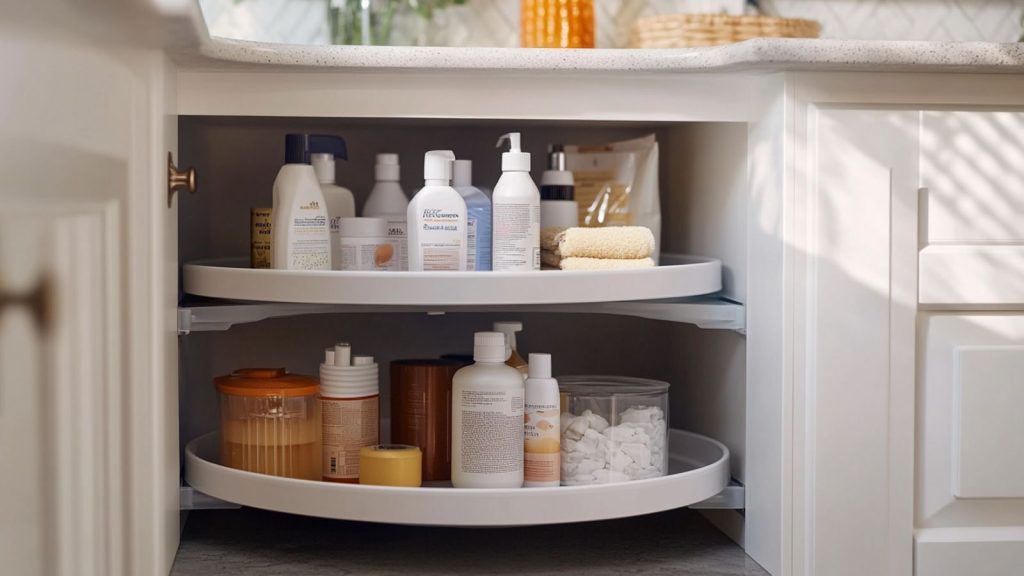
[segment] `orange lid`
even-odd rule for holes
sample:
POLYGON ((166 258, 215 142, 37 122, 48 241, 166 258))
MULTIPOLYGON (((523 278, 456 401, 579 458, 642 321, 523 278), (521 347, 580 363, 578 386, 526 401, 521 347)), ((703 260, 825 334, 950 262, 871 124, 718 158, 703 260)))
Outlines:
POLYGON ((249 368, 237 370, 229 375, 221 376, 214 379, 218 391, 224 394, 235 396, 256 397, 292 397, 316 395, 319 390, 319 384, 317 380, 308 376, 290 374, 283 368, 249 368))

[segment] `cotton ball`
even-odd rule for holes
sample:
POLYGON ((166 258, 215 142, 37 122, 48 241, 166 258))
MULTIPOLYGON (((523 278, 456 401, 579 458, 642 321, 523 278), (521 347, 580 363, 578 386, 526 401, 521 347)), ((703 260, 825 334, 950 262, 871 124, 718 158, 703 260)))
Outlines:
POLYGON ((591 474, 596 471, 602 469, 604 466, 604 461, 595 459, 585 459, 578 464, 577 471, 577 475, 586 474, 591 474))
POLYGON ((565 435, 570 438, 575 440, 579 440, 589 428, 589 424, 584 416, 580 416, 574 418, 566 430, 565 435))
POLYGON ((584 416, 587 420, 590 427, 598 432, 603 432, 609 425, 608 421, 600 415, 594 413, 589 410, 585 410, 584 416))
POLYGON ((635 462, 640 466, 649 466, 651 459, 651 451, 645 444, 637 443, 624 443, 620 448, 621 451, 626 454, 635 462))

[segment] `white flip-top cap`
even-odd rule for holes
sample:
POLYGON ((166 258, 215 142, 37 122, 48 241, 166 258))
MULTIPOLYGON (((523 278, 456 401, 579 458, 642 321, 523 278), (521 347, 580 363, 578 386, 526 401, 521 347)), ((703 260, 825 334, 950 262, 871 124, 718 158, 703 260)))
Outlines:
POLYGON ((505 141, 509 141, 510 151, 502 153, 502 171, 519 171, 530 172, 530 154, 522 152, 521 147, 521 134, 517 132, 513 132, 502 135, 497 142, 496 147, 500 147, 505 141))
POLYGON ((551 355, 544 353, 530 353, 528 363, 528 378, 551 379, 551 355))
POLYGON ((334 183, 336 175, 336 168, 333 154, 325 153, 311 153, 310 160, 317 178, 320 183, 334 183))
POLYGON ((352 238, 382 238, 387 236, 387 220, 383 218, 363 217, 345 217, 339 219, 339 232, 343 237, 352 238))
POLYGON ((400 177, 400 170, 398 154, 392 153, 382 153, 376 155, 375 178, 376 181, 399 181, 400 177))
POLYGON ((453 164, 453 172, 452 187, 467 187, 472 186, 472 161, 468 160, 455 160, 453 164))
POLYGON ((474 336, 474 360, 478 362, 504 362, 507 358, 505 352, 506 348, 505 343, 505 334, 498 332, 477 332, 474 336))
POLYGON ((449 150, 433 150, 425 153, 424 158, 424 180, 439 180, 450 181, 452 176, 452 164, 455 159, 454 153, 449 150))

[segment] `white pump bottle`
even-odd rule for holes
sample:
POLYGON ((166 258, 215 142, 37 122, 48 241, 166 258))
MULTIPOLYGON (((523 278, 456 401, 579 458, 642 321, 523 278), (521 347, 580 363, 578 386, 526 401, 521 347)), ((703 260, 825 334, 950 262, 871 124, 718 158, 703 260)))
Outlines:
POLYGON ((329 153, 312 153, 310 157, 313 168, 319 182, 328 213, 332 261, 332 269, 341 270, 341 259, 340 222, 342 218, 350 218, 355 217, 355 206, 354 195, 349 189, 336 184, 336 165, 334 155, 329 153))
POLYGON ((454 152, 447 150, 428 151, 424 157, 424 171, 425 185, 410 202, 407 211, 408 233, 408 262, 410 271, 465 271, 467 259, 467 213, 466 204, 462 197, 450 184, 452 176, 452 164, 455 159, 454 152))
POLYGON ((502 174, 493 191, 492 270, 497 271, 527 271, 540 269, 540 194, 530 175, 530 154, 522 152, 519 132, 504 134, 499 138, 497 147, 508 141, 511 149, 502 154, 502 174))

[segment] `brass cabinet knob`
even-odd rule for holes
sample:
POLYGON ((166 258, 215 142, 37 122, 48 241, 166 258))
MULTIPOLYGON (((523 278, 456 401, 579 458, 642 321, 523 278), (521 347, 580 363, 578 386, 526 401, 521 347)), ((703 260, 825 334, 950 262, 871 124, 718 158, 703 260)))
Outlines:
POLYGON ((173 156, 171 152, 168 153, 168 206, 172 206, 173 196, 179 190, 187 190, 190 194, 194 194, 197 189, 197 174, 195 169, 191 167, 186 170, 178 170, 173 161, 173 156))
POLYGON ((28 308, 35 322, 41 329, 45 330, 49 327, 52 311, 52 300, 51 296, 52 288, 50 282, 45 278, 36 284, 33 288, 26 291, 12 292, 0 291, 0 312, 7 308, 23 306, 28 308))

